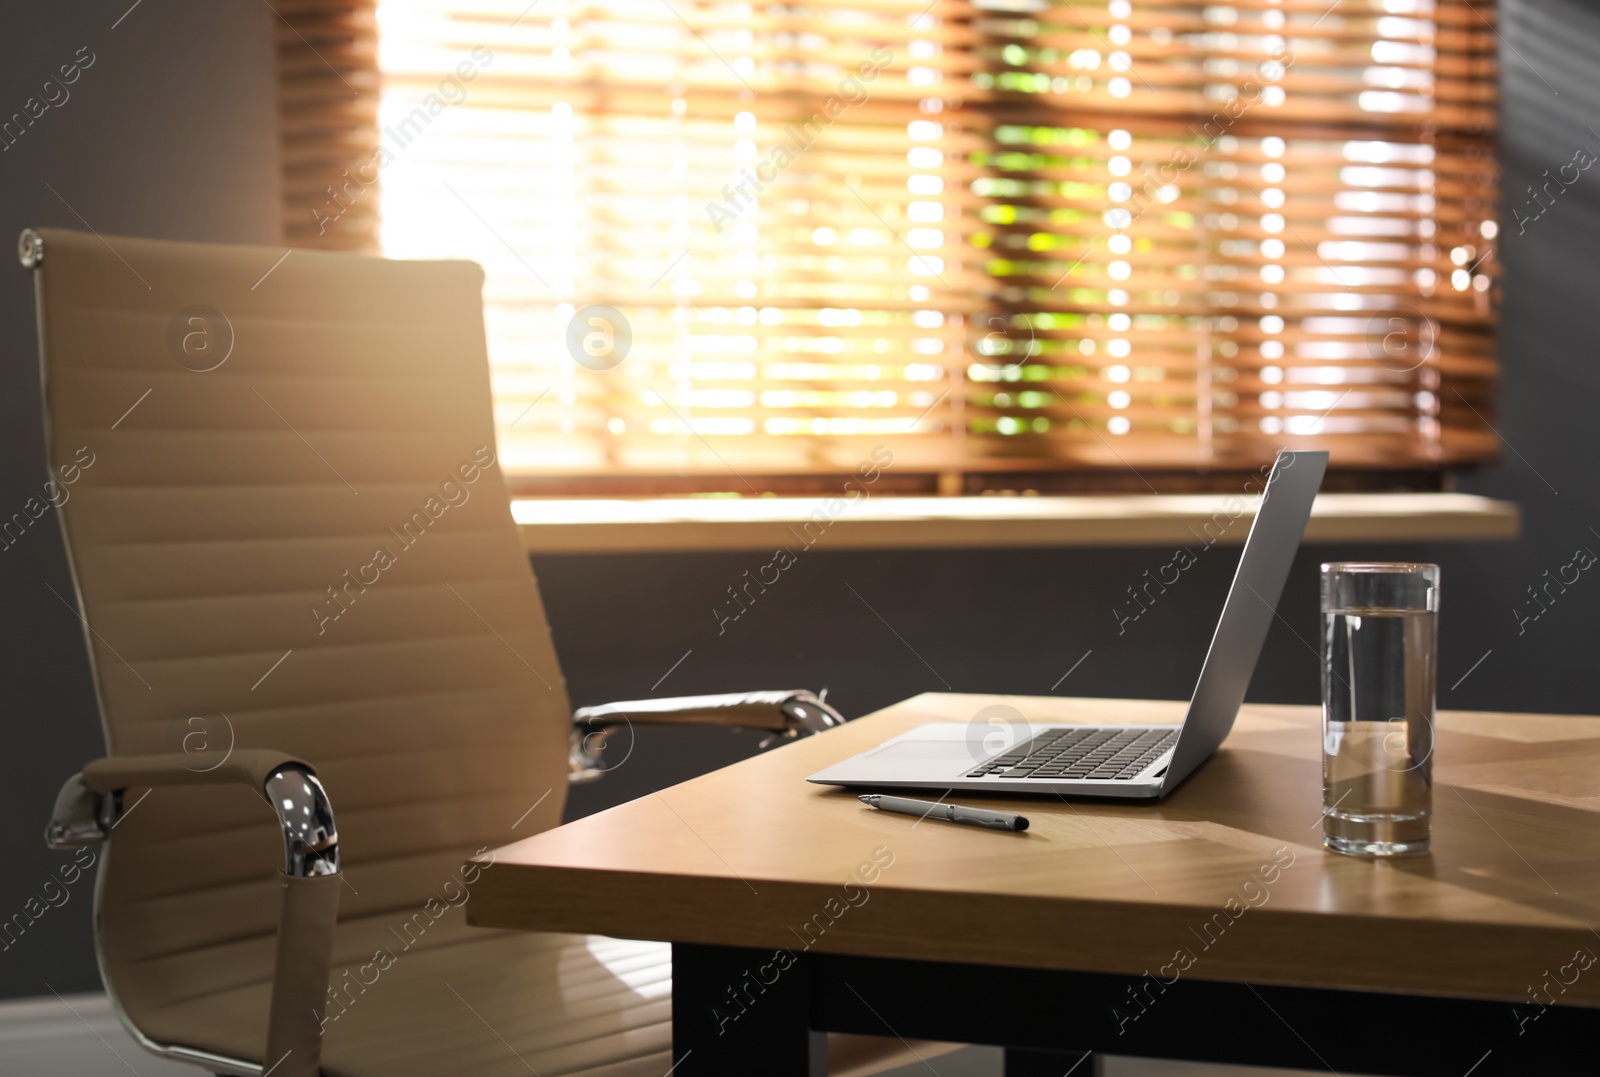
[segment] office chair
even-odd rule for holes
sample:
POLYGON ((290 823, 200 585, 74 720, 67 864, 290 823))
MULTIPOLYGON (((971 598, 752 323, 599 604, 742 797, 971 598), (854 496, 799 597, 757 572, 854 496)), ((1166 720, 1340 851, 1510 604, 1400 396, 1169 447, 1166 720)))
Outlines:
MULTIPOLYGON (((843 720, 818 697, 799 691, 625 703, 571 713, 536 584, 517 532, 495 450, 478 265, 462 262, 408 262, 310 251, 186 244, 29 229, 18 248, 36 283, 50 477, 45 493, 59 508, 77 595, 62 600, 83 623, 108 752, 65 783, 46 834, 57 849, 104 843, 95 896, 96 947, 104 984, 124 1024, 146 1049, 224 1074, 346 1077, 454 1074, 660 1077, 670 1069, 670 960, 665 944, 469 929, 460 910, 483 868, 467 858, 557 824, 569 780, 593 779, 603 767, 603 741, 621 723, 708 723, 766 730, 777 740, 818 732, 843 720)), ((838 1039, 834 1073, 867 1073, 915 1059, 895 1042, 838 1039)))

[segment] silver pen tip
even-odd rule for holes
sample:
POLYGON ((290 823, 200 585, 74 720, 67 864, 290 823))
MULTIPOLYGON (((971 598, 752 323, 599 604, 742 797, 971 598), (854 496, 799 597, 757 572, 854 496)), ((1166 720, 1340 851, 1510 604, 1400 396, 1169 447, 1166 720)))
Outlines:
POLYGON ((865 804, 872 804, 874 798, 869 795, 858 795, 858 799, 865 804))

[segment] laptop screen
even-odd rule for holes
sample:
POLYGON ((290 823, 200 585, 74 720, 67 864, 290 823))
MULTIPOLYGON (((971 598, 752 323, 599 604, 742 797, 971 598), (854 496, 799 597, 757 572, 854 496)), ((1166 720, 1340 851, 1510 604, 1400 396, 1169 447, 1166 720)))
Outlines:
POLYGON ((1162 783, 1163 791, 1171 790, 1212 754, 1227 737, 1251 679, 1328 462, 1327 451, 1281 451, 1269 476, 1191 700, 1178 743, 1162 783))

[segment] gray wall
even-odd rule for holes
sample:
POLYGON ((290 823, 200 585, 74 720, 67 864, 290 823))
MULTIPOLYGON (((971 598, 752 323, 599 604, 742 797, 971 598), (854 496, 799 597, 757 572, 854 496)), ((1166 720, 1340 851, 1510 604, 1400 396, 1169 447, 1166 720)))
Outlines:
MULTIPOLYGON (((39 492, 46 476, 31 279, 10 254, 17 232, 28 226, 89 227, 101 233, 255 243, 276 242, 278 227, 273 13, 257 0, 146 0, 112 28, 134 0, 89 3, 8 4, 0 46, 0 116, 10 117, 86 45, 95 59, 67 89, 71 96, 45 113, 0 156, 0 231, 6 253, 0 266, 0 516, 8 517, 39 492)), ((0 791, 0 921, 19 913, 65 858, 42 848, 42 828, 60 781, 103 750, 79 620, 50 590, 70 599, 72 592, 54 512, 39 519, 15 545, 0 551, 0 678, 5 710, 0 791)), ((0 997, 97 988, 88 917, 90 880, 83 879, 62 907, 52 909, 0 957, 0 997)))
MULTIPOLYGON (((575 703, 642 696, 686 653, 659 691, 677 693, 771 686, 829 686, 838 705, 852 716, 929 688, 1045 694, 1088 651, 1059 694, 1183 697, 1189 691, 1232 566, 1232 552, 1213 550, 1121 637, 1109 610, 1124 587, 1166 559, 1162 550, 828 552, 825 539, 721 636, 710 610, 743 572, 766 559, 740 554, 539 557, 535 561, 575 703), (860 605, 846 583, 866 597, 906 642, 860 605)), ((1513 612, 1527 587, 1567 562, 1580 544, 1600 550, 1600 495, 1594 484, 1600 367, 1589 358, 1596 254, 1600 247, 1600 176, 1587 173, 1521 236, 1508 211, 1501 256, 1507 274, 1501 347, 1505 376, 1498 426, 1510 446, 1501 465, 1462 478, 1461 489, 1517 500, 1526 512, 1525 537, 1516 545, 1363 545, 1302 551, 1250 693, 1255 700, 1311 703, 1317 696, 1315 571, 1318 561, 1351 556, 1439 561, 1446 577, 1440 704, 1453 707, 1597 712, 1600 702, 1587 671, 1600 622, 1600 582, 1583 577, 1520 636, 1513 612)), ((45 184, 51 184, 98 231, 225 241, 272 241, 277 227, 270 11, 248 0, 144 2, 114 31, 120 1, 90 17, 80 7, 41 7, 12 14, 0 51, 0 112, 20 104, 84 43, 97 55, 67 101, 0 157, 0 235, 31 225, 84 226, 45 184)), ((20 910, 60 859, 42 848, 38 835, 59 780, 102 749, 77 621, 45 587, 69 594, 59 537, 49 516, 0 558, 0 676, 9 710, 0 796, 0 919, 20 910)), ((1512 0, 1503 6, 1506 204, 1520 206, 1523 187, 1585 147, 1600 154, 1600 88, 1583 76, 1600 50, 1600 17, 1564 0, 1512 0)), ((0 266, 1 506, 20 506, 44 481, 31 294, 25 273, 0 266)), ((0 997, 89 989, 97 984, 89 947, 87 884, 0 957, 0 997)), ((631 758, 604 783, 574 791, 576 814, 668 784, 748 752, 752 738, 706 731, 642 734, 631 758)))

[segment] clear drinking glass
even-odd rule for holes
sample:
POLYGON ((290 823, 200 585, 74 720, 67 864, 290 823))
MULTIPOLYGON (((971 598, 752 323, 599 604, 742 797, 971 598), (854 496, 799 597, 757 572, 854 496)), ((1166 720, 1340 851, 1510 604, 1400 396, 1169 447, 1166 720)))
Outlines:
POLYGON ((1439 570, 1437 565, 1400 563, 1327 563, 1322 565, 1324 846, 1332 851, 1359 856, 1395 856, 1426 852, 1430 841, 1431 783, 1436 685, 1439 570))

